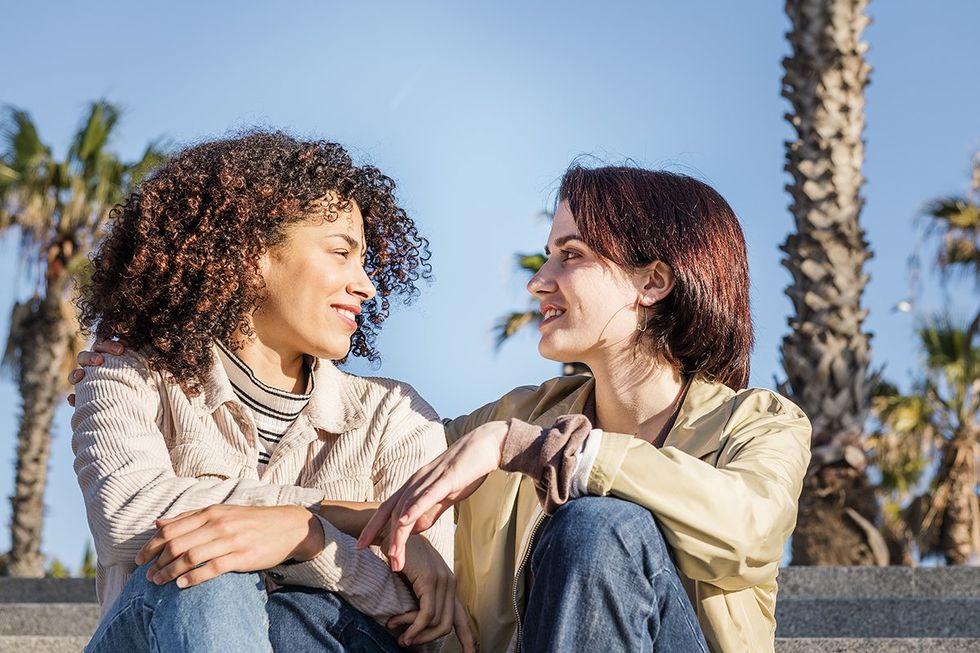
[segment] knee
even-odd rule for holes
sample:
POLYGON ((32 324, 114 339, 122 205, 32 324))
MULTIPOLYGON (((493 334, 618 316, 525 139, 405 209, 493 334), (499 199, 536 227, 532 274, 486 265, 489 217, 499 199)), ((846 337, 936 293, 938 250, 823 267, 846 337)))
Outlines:
POLYGON ((166 604, 184 611, 208 611, 233 606, 244 606, 254 597, 260 598, 264 607, 265 587, 262 579, 258 573, 226 573, 189 588, 180 589, 173 580, 162 585, 157 585, 145 578, 146 571, 149 567, 149 563, 134 570, 134 576, 138 575, 137 583, 143 587, 145 603, 152 605, 166 604))
POLYGON ((593 564, 598 555, 607 563, 619 560, 624 567, 639 564, 661 566, 669 563, 669 550, 652 513, 644 507, 624 500, 608 497, 583 497, 568 502, 559 508, 552 517, 539 543, 539 548, 544 548, 548 556, 564 565, 593 564))

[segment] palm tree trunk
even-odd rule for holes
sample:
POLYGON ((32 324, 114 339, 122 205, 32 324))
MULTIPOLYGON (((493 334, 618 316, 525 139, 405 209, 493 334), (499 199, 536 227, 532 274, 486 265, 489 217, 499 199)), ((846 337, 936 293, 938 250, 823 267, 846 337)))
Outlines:
POLYGON ((948 564, 961 565, 970 563, 975 556, 980 555, 980 502, 977 492, 980 475, 978 468, 978 458, 980 458, 980 448, 975 438, 961 437, 953 440, 947 448, 937 477, 949 486, 949 494, 940 531, 940 547, 948 564))
POLYGON ((11 576, 42 577, 44 572, 41 548, 45 492, 52 423, 57 405, 61 397, 59 376, 74 328, 69 315, 64 315, 63 300, 68 281, 64 274, 48 280, 44 299, 36 299, 19 335, 18 379, 23 408, 18 435, 15 488, 11 501, 11 547, 8 572, 11 576))
POLYGON ((870 336, 861 327, 867 313, 860 302, 868 277, 862 266, 871 255, 859 221, 863 164, 864 91, 871 69, 863 58, 867 48, 859 36, 869 21, 864 12, 868 0, 786 0, 786 10, 793 26, 787 35, 793 54, 784 60, 784 94, 795 111, 788 118, 798 136, 787 143, 787 170, 793 177, 788 189, 796 227, 782 248, 786 255, 783 261, 794 279, 787 291, 796 311, 782 345, 783 365, 788 377, 783 389, 803 408, 813 424, 813 461, 803 489, 797 529, 793 538, 793 564, 886 564, 887 547, 876 529, 881 513, 865 474, 863 432, 870 405, 870 336))

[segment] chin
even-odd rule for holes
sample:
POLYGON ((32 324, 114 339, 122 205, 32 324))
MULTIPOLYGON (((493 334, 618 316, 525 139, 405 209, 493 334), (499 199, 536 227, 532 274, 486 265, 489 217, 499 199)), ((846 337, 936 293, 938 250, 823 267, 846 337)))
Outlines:
POLYGON ((545 359, 564 364, 572 363, 581 360, 581 352, 568 350, 542 339, 539 343, 538 348, 539 354, 545 359))

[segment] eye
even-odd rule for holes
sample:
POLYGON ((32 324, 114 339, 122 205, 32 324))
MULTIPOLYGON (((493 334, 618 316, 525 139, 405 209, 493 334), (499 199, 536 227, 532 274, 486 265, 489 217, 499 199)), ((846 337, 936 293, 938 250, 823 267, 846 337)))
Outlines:
POLYGON ((579 253, 572 250, 561 249, 559 255, 560 261, 565 262, 580 257, 579 253))
POLYGON ((340 256, 346 260, 350 257, 350 250, 343 249, 339 249, 337 250, 333 250, 332 254, 333 253, 336 254, 340 256))

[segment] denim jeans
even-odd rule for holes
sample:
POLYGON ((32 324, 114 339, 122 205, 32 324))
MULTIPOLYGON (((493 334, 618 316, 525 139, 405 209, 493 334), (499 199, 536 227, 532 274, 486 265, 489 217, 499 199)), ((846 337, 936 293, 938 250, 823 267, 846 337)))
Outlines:
POLYGON ((322 590, 289 586, 268 595, 260 575, 255 573, 227 573, 192 588, 180 589, 172 582, 158 586, 146 580, 145 575, 149 563, 134 571, 120 595, 100 624, 84 653, 223 653, 316 652, 337 653, 395 653, 403 650, 383 627, 352 607, 336 594, 322 590))
POLYGON ((682 585, 668 547, 652 514, 645 508, 619 499, 602 497, 583 497, 566 503, 541 527, 531 559, 532 583, 526 606, 522 630, 522 651, 529 653, 577 651, 680 653, 707 653, 707 646, 690 601, 682 585))

